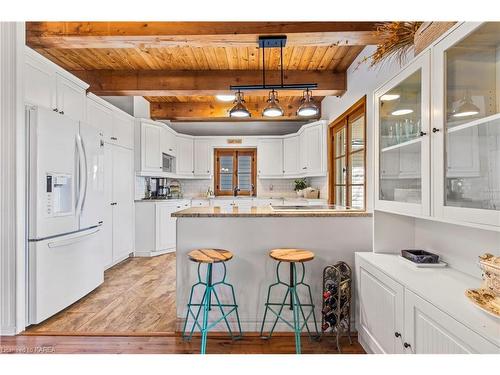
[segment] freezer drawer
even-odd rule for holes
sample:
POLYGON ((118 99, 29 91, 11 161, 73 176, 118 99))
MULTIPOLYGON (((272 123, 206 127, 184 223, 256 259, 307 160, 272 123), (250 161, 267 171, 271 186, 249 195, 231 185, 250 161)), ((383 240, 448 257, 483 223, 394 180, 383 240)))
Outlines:
POLYGON ((100 226, 89 230, 42 241, 30 242, 29 253, 29 324, 37 324, 59 312, 87 294, 101 284, 104 280, 104 268, 102 242, 100 238, 100 226))

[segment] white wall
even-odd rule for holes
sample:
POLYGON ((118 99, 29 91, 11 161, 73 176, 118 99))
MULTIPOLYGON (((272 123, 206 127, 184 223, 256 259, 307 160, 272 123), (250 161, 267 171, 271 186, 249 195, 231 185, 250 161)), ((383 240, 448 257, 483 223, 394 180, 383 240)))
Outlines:
POLYGON ((373 179, 374 122, 373 115, 373 92, 380 86, 392 77, 400 70, 400 66, 396 63, 389 62, 370 68, 369 61, 362 61, 367 57, 371 55, 376 48, 373 46, 367 46, 360 54, 349 68, 347 72, 347 91, 342 97, 327 96, 322 102, 322 119, 328 120, 328 124, 332 122, 365 95, 367 96, 367 141, 367 187, 367 203, 366 207, 368 211, 373 211, 373 190, 374 186, 373 179))

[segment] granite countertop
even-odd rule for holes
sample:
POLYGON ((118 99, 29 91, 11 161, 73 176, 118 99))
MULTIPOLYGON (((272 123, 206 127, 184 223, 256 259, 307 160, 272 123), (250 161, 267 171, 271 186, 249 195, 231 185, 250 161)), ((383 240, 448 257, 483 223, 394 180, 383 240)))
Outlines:
POLYGON ((243 208, 233 207, 229 209, 218 207, 196 207, 187 209, 173 213, 171 217, 188 217, 192 218, 201 217, 371 217, 372 213, 364 211, 349 209, 336 209, 316 211, 314 209, 308 210, 275 211, 270 207, 259 207, 243 208))

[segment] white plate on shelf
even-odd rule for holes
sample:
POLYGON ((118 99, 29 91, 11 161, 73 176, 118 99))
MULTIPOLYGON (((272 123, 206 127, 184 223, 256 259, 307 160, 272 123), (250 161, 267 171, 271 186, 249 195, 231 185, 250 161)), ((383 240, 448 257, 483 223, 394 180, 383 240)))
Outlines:
POLYGON ((444 261, 439 261, 439 263, 416 263, 400 255, 399 258, 405 263, 413 265, 416 268, 442 268, 447 267, 447 263, 443 262, 444 261))

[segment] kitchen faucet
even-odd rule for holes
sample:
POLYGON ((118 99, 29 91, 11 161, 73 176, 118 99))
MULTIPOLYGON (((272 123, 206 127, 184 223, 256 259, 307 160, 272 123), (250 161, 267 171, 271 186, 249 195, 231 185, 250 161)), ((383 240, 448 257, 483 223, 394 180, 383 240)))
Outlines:
POLYGON ((233 195, 235 198, 238 194, 238 193, 240 190, 238 186, 235 186, 233 190, 233 195))

